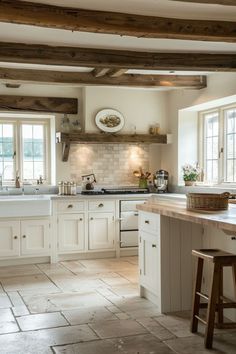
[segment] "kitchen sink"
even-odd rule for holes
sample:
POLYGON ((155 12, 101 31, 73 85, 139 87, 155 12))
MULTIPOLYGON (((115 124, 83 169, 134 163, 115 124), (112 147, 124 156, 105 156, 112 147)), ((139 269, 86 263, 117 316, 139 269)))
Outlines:
POLYGON ((0 217, 22 217, 43 216, 47 216, 51 214, 51 202, 50 195, 9 195, 11 196, 5 195, 0 195, 0 217))

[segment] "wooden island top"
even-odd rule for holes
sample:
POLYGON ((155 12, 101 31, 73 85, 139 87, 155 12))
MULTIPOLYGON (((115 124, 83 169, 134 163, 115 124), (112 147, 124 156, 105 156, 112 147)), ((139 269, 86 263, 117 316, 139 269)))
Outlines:
POLYGON ((151 197, 147 202, 143 204, 137 205, 137 209, 142 211, 159 214, 165 216, 170 217, 203 225, 207 225, 215 227, 224 231, 228 234, 236 234, 236 205, 229 205, 229 209, 225 211, 198 211, 190 211, 186 209, 186 199, 182 198, 182 200, 175 200, 178 198, 173 198, 169 197, 168 199, 155 197, 151 197))

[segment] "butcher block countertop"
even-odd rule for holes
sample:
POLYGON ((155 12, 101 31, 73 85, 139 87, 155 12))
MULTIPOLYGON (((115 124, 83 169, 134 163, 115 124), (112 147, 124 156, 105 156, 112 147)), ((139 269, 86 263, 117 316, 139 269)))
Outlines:
POLYGON ((212 212, 202 211, 188 211, 186 208, 186 200, 185 196, 181 196, 173 195, 173 199, 170 195, 166 198, 164 197, 152 197, 144 204, 137 205, 137 209, 142 211, 154 213, 182 220, 200 224, 205 225, 213 226, 219 229, 224 230, 228 234, 236 234, 236 205, 234 204, 229 205, 229 209, 226 211, 216 211, 212 212))

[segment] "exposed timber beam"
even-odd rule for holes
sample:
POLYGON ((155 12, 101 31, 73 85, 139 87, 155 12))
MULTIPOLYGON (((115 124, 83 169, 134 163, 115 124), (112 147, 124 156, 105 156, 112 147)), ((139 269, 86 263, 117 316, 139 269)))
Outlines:
POLYGON ((77 114, 78 110, 78 100, 73 98, 44 97, 17 96, 9 95, 0 95, 0 110, 20 111, 41 112, 64 113, 73 114, 77 114))
POLYGON ((121 50, 95 49, 88 48, 47 46, 43 45, 15 43, 0 42, 0 62, 27 63, 51 65, 78 66, 91 67, 114 68, 158 70, 162 70, 213 71, 236 71, 236 54, 220 54, 214 53, 210 54, 200 53, 161 53, 141 52, 121 50))
POLYGON ((198 3, 211 4, 215 4, 231 6, 236 6, 236 1, 234 0, 170 0, 173 1, 183 2, 198 3))
POLYGON ((76 72, 66 72, 42 70, 14 69, 0 68, 0 83, 31 83, 46 84, 44 83, 53 84, 86 85, 125 86, 128 87, 168 87, 200 89, 206 87, 206 76, 186 75, 181 76, 173 75, 151 75, 127 74, 117 77, 111 77, 107 76, 95 78, 92 73, 76 72))
POLYGON ((5 0, 0 0, 0 21, 3 22, 61 29, 75 31, 79 31, 97 33, 114 34, 128 36, 151 38, 166 38, 190 40, 232 42, 236 41, 236 22, 201 20, 166 18, 131 14, 89 10, 63 7, 21 1, 5 0))
POLYGON ((110 68, 95 68, 92 72, 94 76, 94 77, 98 78, 99 77, 105 76, 110 70, 110 68))

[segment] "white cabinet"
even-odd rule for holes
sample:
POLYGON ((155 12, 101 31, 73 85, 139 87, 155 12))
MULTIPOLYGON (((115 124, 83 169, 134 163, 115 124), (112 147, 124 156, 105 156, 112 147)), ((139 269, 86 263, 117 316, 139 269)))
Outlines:
POLYGON ((50 255, 50 242, 49 223, 49 219, 26 219, 24 220, 16 220, 0 221, 0 258, 20 257, 31 256, 50 255))
POLYGON ((140 255, 140 284, 145 288, 153 293, 157 296, 159 295, 160 287, 160 259, 159 250, 160 252, 159 238, 155 235, 150 234, 142 231, 140 234, 140 255))
POLYGON ((84 250, 85 234, 85 228, 84 217, 83 213, 77 214, 70 213, 72 214, 64 214, 60 215, 58 222, 58 233, 59 243, 58 245, 60 253, 64 253, 80 251, 84 250))
POLYGON ((20 222, 18 221, 1 221, 0 224, 0 257, 18 257, 20 254, 20 222))
POLYGON ((105 213, 93 212, 95 213, 89 213, 89 250, 110 249, 114 249, 114 213, 109 212, 105 213))
POLYGON ((21 221, 21 255, 42 255, 49 254, 50 243, 49 240, 50 239, 49 234, 49 221, 44 219, 38 219, 33 220, 27 220, 21 221))

